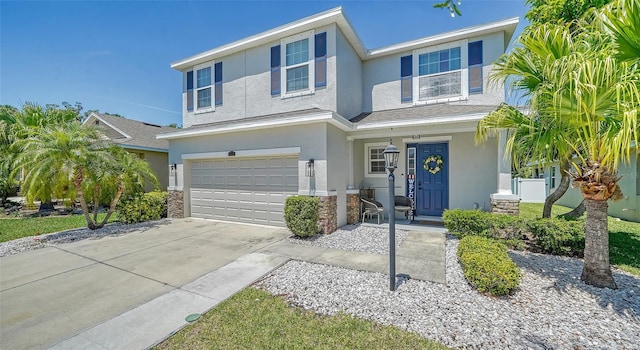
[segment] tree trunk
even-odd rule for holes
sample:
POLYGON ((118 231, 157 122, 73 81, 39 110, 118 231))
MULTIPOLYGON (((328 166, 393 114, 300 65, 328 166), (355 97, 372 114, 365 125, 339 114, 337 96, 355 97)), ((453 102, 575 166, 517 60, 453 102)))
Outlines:
POLYGON ((560 215, 562 217, 575 218, 573 219, 578 218, 584 214, 586 210, 585 201, 584 199, 577 207, 570 211, 564 214, 560 215))
POLYGON ((102 222, 97 226, 101 229, 107 223, 109 218, 115 210, 121 196, 124 191, 124 186, 123 182, 120 182, 116 195, 112 201, 111 200, 110 206, 106 215, 102 222))
POLYGON ((94 230, 97 228, 95 224, 92 220, 86 202, 83 191, 82 192, 83 173, 82 169, 78 169, 75 174, 73 183, 76 190, 76 194, 80 202, 81 207, 83 211, 84 216, 87 223, 87 227, 92 230, 94 230))
POLYGON ((617 288, 611 272, 609 256, 609 239, 607 215, 608 205, 608 201, 585 199, 585 203, 587 214, 586 230, 585 235, 584 264, 581 280, 590 285, 602 288, 605 287, 613 289, 617 288))
POLYGON ((93 206, 94 204, 93 213, 93 220, 96 224, 98 221, 99 201, 99 199, 100 185, 96 184, 93 189, 93 206))
POLYGON ((544 218, 550 218, 553 204, 558 200, 565 194, 569 187, 571 178, 568 172, 570 169, 570 163, 567 161, 563 161, 560 165, 561 179, 559 184, 555 191, 546 197, 542 216, 544 218))

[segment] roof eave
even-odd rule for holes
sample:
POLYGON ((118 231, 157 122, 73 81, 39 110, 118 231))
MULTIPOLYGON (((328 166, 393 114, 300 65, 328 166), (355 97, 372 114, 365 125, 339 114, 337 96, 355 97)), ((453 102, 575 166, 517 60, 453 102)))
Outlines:
POLYGON ((281 38, 296 34, 322 25, 326 25, 332 23, 337 23, 351 44, 362 59, 366 58, 366 51, 362 42, 346 17, 341 7, 337 7, 318 14, 307 17, 281 26, 213 49, 184 59, 171 64, 171 68, 181 71, 203 63, 236 53, 247 49, 272 42, 281 38))
POLYGON ((395 54, 412 50, 467 38, 472 36, 476 36, 503 31, 505 32, 505 50, 512 37, 519 22, 519 17, 514 17, 505 20, 464 28, 457 30, 405 42, 375 49, 369 50, 367 58, 369 59, 395 54))
POLYGON ((300 125, 322 122, 326 122, 335 126, 344 131, 348 131, 352 130, 352 123, 335 113, 328 111, 323 112, 294 117, 283 118, 272 120, 268 120, 257 122, 219 126, 215 126, 191 130, 184 130, 176 132, 155 135, 157 139, 164 139, 168 140, 219 134, 231 132, 239 132, 256 130, 287 126, 300 125))

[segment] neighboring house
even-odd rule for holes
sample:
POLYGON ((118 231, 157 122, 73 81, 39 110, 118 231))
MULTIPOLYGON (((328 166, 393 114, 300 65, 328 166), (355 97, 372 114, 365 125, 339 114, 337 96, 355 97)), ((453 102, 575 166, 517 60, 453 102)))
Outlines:
MULTIPOLYGON (((163 190, 167 188, 169 184, 168 153, 168 142, 165 140, 157 139, 156 135, 160 133, 164 133, 176 131, 177 129, 170 127, 166 127, 106 114, 92 112, 89 116, 83 123, 89 125, 99 128, 102 134, 111 141, 118 144, 129 152, 134 154, 148 162, 155 173, 160 183, 160 189, 163 190)), ((153 190, 152 184, 147 184, 144 191, 149 191, 153 190)))
MULTIPOLYGON (((623 194, 623 198, 617 201, 609 201, 608 213, 612 216, 631 221, 640 222, 640 162, 638 158, 640 156, 636 154, 635 158, 632 155, 630 164, 619 163, 618 174, 621 178, 619 184, 623 194)), ((566 193, 555 203, 573 208, 581 202, 583 197, 578 189, 570 187, 566 193)), ((555 190, 553 184, 559 184, 560 179, 559 166, 556 165, 545 169, 545 177, 550 185, 549 192, 555 190)))
POLYGON ((331 232, 340 226, 358 221, 358 190, 373 188, 377 199, 388 207, 387 176, 382 152, 391 139, 400 150, 400 163, 396 172, 396 193, 415 198, 416 216, 440 216, 446 208, 512 209, 518 198, 511 193, 510 161, 503 156, 504 135, 480 145, 474 143, 474 134, 477 122, 504 101, 504 87, 486 84, 493 62, 506 50, 518 23, 518 17, 370 50, 365 48, 340 6, 173 63, 171 67, 182 73, 183 129, 157 137, 169 141, 169 163, 172 167, 169 189, 169 215, 175 217, 189 216, 284 226, 282 213, 285 197, 294 194, 318 196, 321 201, 321 224, 324 232, 331 232))

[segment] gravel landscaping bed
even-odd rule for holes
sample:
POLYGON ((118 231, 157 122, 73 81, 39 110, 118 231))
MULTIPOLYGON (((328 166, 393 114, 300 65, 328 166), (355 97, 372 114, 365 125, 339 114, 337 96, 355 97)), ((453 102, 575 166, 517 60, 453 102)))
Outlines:
POLYGON ((509 252, 523 273, 520 289, 511 297, 495 298, 479 294, 469 286, 464 277, 456 256, 458 240, 450 236, 446 245, 446 285, 415 280, 399 279, 399 286, 396 292, 389 292, 387 275, 295 261, 285 264, 256 285, 276 295, 282 295, 292 304, 324 314, 332 315, 340 311, 384 324, 392 324, 455 348, 490 349, 639 349, 640 339, 640 278, 614 268, 614 276, 620 289, 614 290, 594 288, 579 281, 583 261, 578 259, 523 252, 509 252))
MULTIPOLYGON (((326 248, 332 248, 353 251, 367 252, 379 254, 388 254, 389 248, 389 236, 388 229, 382 229, 378 227, 358 225, 345 225, 329 235, 320 234, 307 238, 301 238, 294 236, 287 239, 289 243, 311 245, 326 248)), ((401 230, 396 230, 396 249, 406 238, 409 231, 401 230)))
POLYGON ((121 235, 145 228, 149 228, 169 220, 164 218, 163 220, 151 221, 141 223, 133 224, 112 223, 105 225, 102 229, 92 230, 85 228, 74 229, 53 233, 26 237, 10 241, 0 243, 0 257, 16 254, 59 244, 73 242, 85 239, 95 239, 111 235, 121 235))

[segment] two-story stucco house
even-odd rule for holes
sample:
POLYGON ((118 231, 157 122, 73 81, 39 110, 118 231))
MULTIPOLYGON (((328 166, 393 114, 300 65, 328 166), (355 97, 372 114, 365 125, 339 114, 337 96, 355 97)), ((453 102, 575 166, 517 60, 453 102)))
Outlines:
POLYGON ((489 87, 487 80, 494 61, 506 50, 518 23, 517 18, 481 25, 376 49, 366 49, 341 8, 335 8, 172 63, 171 67, 182 73, 183 130, 157 136, 169 141, 169 186, 170 216, 187 216, 276 225, 283 225, 283 204, 287 196, 297 194, 321 197, 323 229, 327 233, 344 224, 358 222, 359 188, 375 189, 375 197, 384 204, 389 196, 382 152, 391 139, 401 152, 396 177, 396 193, 414 197, 416 216, 440 216, 446 208, 486 208, 513 199, 510 190, 510 168, 502 153, 499 137, 481 145, 474 145, 474 132, 478 121, 504 101, 504 87, 489 87))

